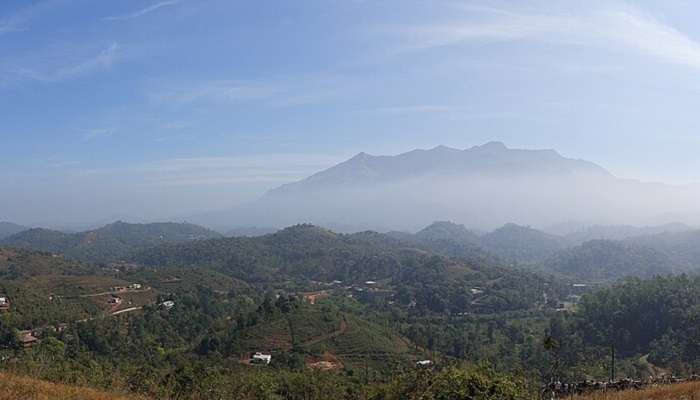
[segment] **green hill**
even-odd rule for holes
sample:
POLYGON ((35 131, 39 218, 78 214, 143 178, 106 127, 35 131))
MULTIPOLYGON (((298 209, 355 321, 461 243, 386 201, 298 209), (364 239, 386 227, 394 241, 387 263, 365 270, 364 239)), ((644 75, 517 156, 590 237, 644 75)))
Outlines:
POLYGON ((559 251, 567 247, 567 243, 563 237, 549 234, 535 229, 514 224, 507 224, 502 227, 481 236, 469 230, 465 226, 445 221, 437 221, 415 234, 400 232, 390 232, 389 236, 427 250, 450 256, 457 257, 476 262, 483 262, 495 265, 507 265, 515 263, 531 265, 539 263, 559 251))
POLYGON ((133 224, 121 222, 116 222, 98 229, 79 233, 67 233, 40 228, 30 229, 5 238, 0 241, 0 245, 64 254, 73 258, 90 261, 104 262, 117 260, 132 252, 149 247, 164 243, 176 243, 188 241, 223 237, 218 233, 199 226, 185 223, 167 223, 133 224))
POLYGON ((490 264, 487 260, 468 260, 443 256, 414 247, 407 243, 382 234, 367 232, 352 234, 339 234, 311 225, 298 225, 258 238, 228 238, 164 245, 142 251, 132 257, 132 261, 151 267, 178 266, 194 266, 214 269, 232 277, 251 283, 284 284, 295 281, 308 286, 309 282, 324 282, 341 281, 343 285, 362 284, 367 281, 377 282, 376 288, 397 294, 397 301, 405 305, 414 300, 418 308, 426 307, 436 311, 464 312, 474 310, 528 309, 541 301, 543 291, 550 291, 550 298, 555 297, 560 285, 550 279, 529 272, 519 271, 490 264))
POLYGON ((625 243, 607 240, 593 240, 576 247, 560 252, 543 263, 545 270, 571 277, 584 282, 607 282, 626 277, 637 277, 648 278, 658 275, 672 274, 678 267, 666 254, 651 248, 630 245, 625 243))
POLYGON ((551 235, 529 227, 520 226, 515 224, 508 224, 498 229, 481 237, 481 245, 485 248, 498 256, 507 260, 527 264, 537 263, 543 260, 566 247, 564 241, 561 237, 551 235))
POLYGON ((0 221, 0 239, 4 238, 23 231, 29 229, 29 228, 23 226, 8 222, 0 221))
POLYGON ((457 257, 471 263, 498 266, 503 266, 508 263, 481 246, 481 238, 475 233, 466 229, 463 225, 454 224, 452 222, 440 221, 432 224, 415 234, 400 232, 389 232, 387 235, 395 239, 409 244, 414 247, 452 257, 457 257))
POLYGON ((640 236, 627 239, 625 242, 631 245, 647 247, 664 253, 682 269, 688 271, 695 270, 700 267, 700 230, 689 230, 678 232, 667 232, 651 235, 640 236))

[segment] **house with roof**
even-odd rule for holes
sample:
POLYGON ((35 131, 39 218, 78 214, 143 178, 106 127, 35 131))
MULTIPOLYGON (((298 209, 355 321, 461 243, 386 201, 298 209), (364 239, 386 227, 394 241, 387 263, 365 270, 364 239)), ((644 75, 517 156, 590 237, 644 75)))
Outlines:
POLYGON ((23 348, 27 349, 32 347, 39 343, 39 340, 34 334, 31 330, 27 330, 23 331, 19 331, 19 337, 21 345, 23 348))
POLYGON ((167 310, 168 310, 172 309, 175 305, 175 302, 171 300, 169 300, 162 302, 160 305, 167 310))
POLYGON ((252 357, 251 360, 251 364, 269 365, 271 361, 272 357, 270 354, 264 354, 260 352, 256 352, 252 357))

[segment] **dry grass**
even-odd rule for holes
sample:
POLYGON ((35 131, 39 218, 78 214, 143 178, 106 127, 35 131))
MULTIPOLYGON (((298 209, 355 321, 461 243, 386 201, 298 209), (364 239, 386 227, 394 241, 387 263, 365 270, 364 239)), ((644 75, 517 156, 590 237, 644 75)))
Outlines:
POLYGON ((1 373, 0 376, 0 400, 137 400, 137 398, 101 392, 95 390, 78 387, 55 384, 30 378, 1 373))
POLYGON ((633 390, 621 392, 596 393, 587 396, 575 397, 573 399, 582 400, 700 400, 700 381, 680 384, 668 385, 637 391, 633 390))

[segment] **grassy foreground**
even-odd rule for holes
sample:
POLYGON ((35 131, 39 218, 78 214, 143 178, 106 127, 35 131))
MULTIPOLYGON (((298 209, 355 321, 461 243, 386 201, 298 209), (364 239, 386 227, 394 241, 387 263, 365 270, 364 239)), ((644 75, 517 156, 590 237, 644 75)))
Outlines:
POLYGON ((638 391, 633 390, 620 392, 597 393, 585 396, 575 397, 575 399, 582 400, 700 400, 700 382, 690 382, 688 383, 678 384, 662 386, 638 391))
POLYGON ((1 373, 0 376, 0 400, 137 400, 137 398, 101 392, 95 390, 84 388, 51 383, 30 378, 1 373))

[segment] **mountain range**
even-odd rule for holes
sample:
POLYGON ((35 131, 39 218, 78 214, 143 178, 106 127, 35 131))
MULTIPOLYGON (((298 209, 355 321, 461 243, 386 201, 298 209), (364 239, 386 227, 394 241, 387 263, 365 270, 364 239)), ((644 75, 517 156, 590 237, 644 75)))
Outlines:
POLYGON ((428 150, 415 150, 393 156, 376 156, 360 153, 346 161, 301 180, 272 189, 256 201, 224 212, 211 213, 193 218, 197 223, 227 230, 237 226, 263 226, 282 227, 304 222, 312 223, 343 231, 374 230, 416 230, 436 220, 456 221, 481 230, 491 230, 510 222, 526 226, 549 226, 571 220, 585 221, 586 225, 657 225, 681 220, 696 224, 700 208, 695 200, 700 192, 698 186, 677 186, 647 183, 618 178, 604 168, 589 161, 567 158, 552 150, 512 149, 497 141, 462 150, 441 146, 428 150))
POLYGON ((631 235, 635 233, 640 235, 626 237, 611 226, 609 235, 603 234, 608 230, 601 226, 595 229, 602 237, 581 242, 581 235, 577 233, 564 236, 551 234, 529 227, 507 224, 489 233, 478 234, 461 225, 446 221, 438 221, 414 234, 403 232, 388 232, 389 236, 416 247, 457 258, 494 265, 516 267, 538 271, 583 283, 601 283, 610 282, 626 277, 648 278, 657 275, 697 271, 700 265, 700 231, 689 228, 685 230, 673 230, 680 228, 677 224, 625 230, 631 235))

